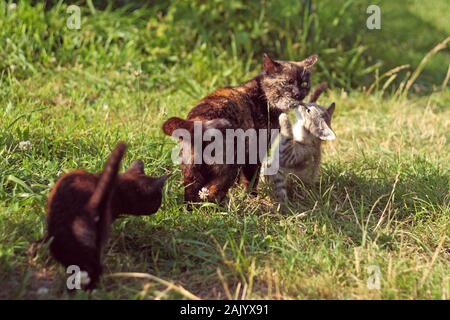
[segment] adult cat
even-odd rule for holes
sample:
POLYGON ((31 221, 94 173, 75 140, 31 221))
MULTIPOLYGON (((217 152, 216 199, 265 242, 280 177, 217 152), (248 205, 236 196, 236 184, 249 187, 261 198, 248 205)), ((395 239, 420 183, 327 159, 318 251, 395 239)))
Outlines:
MULTIPOLYGON (((175 117, 168 119, 163 125, 164 134, 172 135, 176 129, 185 129, 193 133, 196 122, 201 124, 202 130, 213 129, 224 131, 228 129, 257 129, 279 128, 278 119, 280 114, 294 107, 308 95, 310 88, 311 69, 318 59, 317 55, 313 55, 299 62, 274 60, 265 54, 263 60, 263 72, 247 82, 239 86, 221 88, 202 99, 189 113, 186 120, 175 117)), ((190 161, 184 161, 181 165, 184 181, 184 196, 185 202, 197 202, 201 200, 220 202, 235 181, 239 172, 243 185, 251 191, 255 189, 261 165, 261 158, 254 163, 248 162, 249 154, 248 144, 245 151, 246 161, 242 164, 235 163, 229 164, 205 163, 205 160, 199 163, 192 161, 196 156, 193 141, 182 141, 182 149, 190 144, 190 161)), ((201 142, 202 152, 207 144, 201 142)), ((225 139, 225 145, 232 143, 225 139)), ((235 149, 229 152, 237 153, 235 149)))

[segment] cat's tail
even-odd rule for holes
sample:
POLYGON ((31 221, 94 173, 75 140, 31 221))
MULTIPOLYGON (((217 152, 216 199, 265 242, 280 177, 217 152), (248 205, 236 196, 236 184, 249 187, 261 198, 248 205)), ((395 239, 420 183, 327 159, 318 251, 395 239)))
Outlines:
POLYGON ((113 150, 104 167, 104 169, 96 186, 96 188, 88 203, 89 207, 93 209, 99 209, 112 192, 113 187, 115 183, 118 173, 121 161, 125 153, 126 149, 126 143, 119 143, 114 150, 113 150))
POLYGON ((174 131, 178 129, 183 129, 188 131, 191 136, 194 134, 194 129, 197 124, 202 131, 203 132, 209 129, 222 129, 226 128, 231 127, 231 123, 227 119, 221 118, 210 120, 200 121, 202 120, 186 120, 176 117, 172 117, 165 121, 162 128, 166 135, 173 136, 174 131))
POLYGON ((119 143, 112 152, 107 161, 101 174, 95 190, 88 203, 88 206, 91 212, 95 215, 95 219, 98 219, 97 224, 98 237, 97 238, 97 245, 101 247, 105 242, 111 221, 112 218, 109 206, 109 201, 114 191, 120 165, 121 161, 125 154, 126 148, 126 143, 119 143))
POLYGON ((322 82, 322 83, 318 85, 310 96, 310 102, 316 102, 322 93, 327 90, 328 86, 327 82, 322 82))

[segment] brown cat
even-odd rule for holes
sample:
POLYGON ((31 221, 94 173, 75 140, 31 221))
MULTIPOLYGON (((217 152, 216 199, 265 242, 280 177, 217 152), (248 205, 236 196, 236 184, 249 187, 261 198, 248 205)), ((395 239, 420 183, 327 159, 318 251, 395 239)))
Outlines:
POLYGON ((99 174, 92 174, 79 169, 66 174, 57 181, 49 196, 47 218, 47 235, 41 242, 51 239, 50 252, 55 259, 66 267, 73 265, 78 266, 87 276, 83 289, 92 289, 97 283, 102 272, 102 249, 106 243, 112 221, 121 214, 142 215, 155 213, 159 209, 162 199, 162 188, 167 177, 153 178, 144 174, 144 167, 142 161, 134 161, 128 170, 119 176, 118 171, 127 146, 123 143, 119 143, 106 162, 103 172, 99 174))
MULTIPOLYGON (((201 100, 189 113, 186 120, 175 117, 168 119, 163 125, 163 131, 168 135, 172 135, 176 129, 183 128, 193 133, 194 123, 198 121, 202 126, 202 130, 211 129, 217 129, 223 131, 227 129, 269 129, 279 128, 278 117, 281 112, 285 112, 294 107, 308 95, 311 86, 310 81, 311 69, 318 59, 316 55, 311 56, 300 62, 288 61, 275 61, 265 54, 263 61, 263 72, 249 81, 239 86, 218 89, 201 100)), ((262 159, 258 159, 257 163, 249 163, 248 159, 249 155, 248 146, 245 152, 246 160, 244 164, 207 164, 182 163, 185 192, 184 196, 185 202, 197 202, 201 200, 221 201, 240 173, 241 180, 245 187, 251 191, 255 189, 262 159)), ((191 158, 195 157, 195 148, 191 148, 191 158)), ((192 145, 192 141, 183 141, 182 146, 187 143, 192 145)), ((202 151, 207 146, 203 142, 202 151)), ((235 149, 229 152, 237 153, 235 149)))

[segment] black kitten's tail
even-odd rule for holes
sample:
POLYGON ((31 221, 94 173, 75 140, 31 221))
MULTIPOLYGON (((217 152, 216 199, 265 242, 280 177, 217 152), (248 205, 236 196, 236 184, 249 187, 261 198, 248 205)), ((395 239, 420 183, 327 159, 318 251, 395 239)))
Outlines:
POLYGON ((109 204, 109 201, 113 193, 119 170, 121 161, 124 156, 126 149, 126 143, 119 143, 112 152, 105 165, 104 169, 96 186, 96 188, 88 203, 88 207, 94 215, 97 220, 97 245, 101 248, 107 238, 107 231, 111 222, 111 216, 109 204))
POLYGON ((125 153, 126 149, 126 143, 119 143, 114 150, 113 150, 104 167, 104 169, 97 184, 94 192, 89 201, 89 207, 93 209, 99 209, 112 192, 111 192, 116 180, 118 173, 121 161, 125 153))

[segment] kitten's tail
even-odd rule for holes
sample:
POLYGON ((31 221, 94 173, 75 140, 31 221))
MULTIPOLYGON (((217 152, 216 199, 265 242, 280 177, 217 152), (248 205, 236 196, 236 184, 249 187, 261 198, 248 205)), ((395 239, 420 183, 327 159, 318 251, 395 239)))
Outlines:
POLYGON ((88 203, 89 208, 96 216, 94 217, 98 218, 97 227, 98 232, 97 243, 100 247, 106 239, 111 219, 110 207, 108 208, 110 198, 114 190, 114 187, 116 182, 121 161, 124 156, 126 149, 126 143, 119 143, 112 152, 105 165, 104 169, 96 186, 96 188, 88 203))
POLYGON ((318 85, 310 96, 310 102, 316 102, 322 93, 327 90, 328 87, 327 82, 322 82, 322 83, 318 85))
POLYGON ((89 207, 93 209, 99 209, 112 192, 113 187, 115 183, 118 173, 121 161, 125 153, 126 149, 126 143, 119 143, 114 150, 113 150, 104 167, 104 169, 96 186, 96 188, 88 203, 89 207))
POLYGON ((184 129, 188 131, 192 137, 196 123, 201 124, 202 132, 209 129, 223 129, 229 127, 231 127, 231 123, 227 120, 223 118, 216 119, 203 121, 199 120, 185 120, 177 117, 173 117, 165 121, 162 128, 166 135, 172 136, 175 130, 180 129, 184 129))

